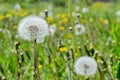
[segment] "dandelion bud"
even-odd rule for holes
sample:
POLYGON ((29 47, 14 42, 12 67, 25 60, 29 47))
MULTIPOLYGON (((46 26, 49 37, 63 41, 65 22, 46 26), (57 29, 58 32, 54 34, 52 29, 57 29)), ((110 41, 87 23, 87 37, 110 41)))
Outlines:
POLYGON ((89 57, 90 55, 89 49, 88 51, 86 44, 84 47, 86 52, 89 57))
POLYGON ((90 52, 92 53, 92 57, 95 53, 95 50, 92 48, 91 47, 90 52))
POLYGON ((25 53, 29 60, 31 59, 31 58, 27 50, 25 50, 25 53))
POLYGON ((2 76, 2 80, 6 80, 6 77, 4 76, 2 76))
POLYGON ((113 57, 114 56, 110 55, 110 65, 113 66, 113 57))
POLYGON ((102 61, 103 68, 107 68, 107 64, 102 54, 97 55, 101 58, 101 63, 102 61))
POLYGON ((72 27, 69 27, 70 32, 72 32, 72 27))
POLYGON ((47 16, 48 18, 48 10, 44 10, 46 18, 47 16))
POLYGON ((2 67, 0 65, 0 70, 4 75, 4 71, 2 67))
POLYGON ((77 13, 77 17, 79 20, 80 16, 80 15, 81 14, 77 13))
POLYGON ((73 63, 75 60, 75 58, 74 53, 75 55, 73 48, 71 48, 72 55, 73 63))
POLYGON ((19 44, 20 46, 20 42, 16 42, 15 44, 15 48, 17 51, 19 44))

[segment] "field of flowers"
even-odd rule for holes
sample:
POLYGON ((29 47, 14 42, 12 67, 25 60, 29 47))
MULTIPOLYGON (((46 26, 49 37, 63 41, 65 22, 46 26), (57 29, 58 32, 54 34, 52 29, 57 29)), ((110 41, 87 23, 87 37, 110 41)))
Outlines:
POLYGON ((87 2, 90 0, 75 0, 76 2, 73 0, 55 0, 48 2, 49 0, 44 1, 40 0, 26 0, 21 1, 9 2, 13 0, 1 0, 0 3, 0 80, 120 80, 120 5, 120 1, 110 2, 87 2))

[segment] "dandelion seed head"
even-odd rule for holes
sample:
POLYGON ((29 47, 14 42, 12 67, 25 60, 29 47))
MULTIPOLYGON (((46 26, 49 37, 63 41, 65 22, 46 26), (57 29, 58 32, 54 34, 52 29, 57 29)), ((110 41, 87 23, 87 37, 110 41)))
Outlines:
POLYGON ((14 9, 17 11, 19 11, 21 8, 20 4, 15 4, 14 9))
POLYGON ((77 24, 76 23, 75 28, 76 35, 79 35, 83 33, 84 31, 85 33, 85 29, 83 25, 81 24, 77 24))
POLYGON ((116 16, 120 16, 120 10, 119 10, 117 11, 116 12, 116 16))
POLYGON ((39 43, 44 41, 44 37, 47 35, 48 35, 49 30, 48 32, 48 26, 45 20, 39 17, 35 16, 28 16, 24 18, 23 18, 19 24, 18 31, 18 33, 20 36, 22 38, 29 41, 35 39, 36 39, 37 43, 38 41, 39 43))
POLYGON ((89 12, 89 9, 86 7, 85 6, 82 10, 83 13, 85 13, 89 12))
POLYGON ((97 69, 97 63, 94 59, 90 57, 84 56, 85 57, 81 57, 75 62, 74 67, 76 73, 82 75, 86 77, 90 77, 88 76, 93 75, 96 73, 97 69))

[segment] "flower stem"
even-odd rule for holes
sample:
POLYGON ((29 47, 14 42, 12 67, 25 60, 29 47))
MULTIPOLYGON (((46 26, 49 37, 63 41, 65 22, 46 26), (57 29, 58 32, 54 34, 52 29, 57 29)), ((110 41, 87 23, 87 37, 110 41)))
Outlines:
POLYGON ((16 80, 20 80, 21 79, 20 70, 19 71, 21 64, 19 61, 20 61, 19 55, 19 51, 17 50, 20 48, 18 48, 20 44, 20 42, 16 42, 15 44, 16 56, 16 80))
POLYGON ((34 55, 34 80, 40 80, 40 76, 38 66, 38 60, 36 50, 36 41, 37 40, 33 41, 33 45, 34 55))

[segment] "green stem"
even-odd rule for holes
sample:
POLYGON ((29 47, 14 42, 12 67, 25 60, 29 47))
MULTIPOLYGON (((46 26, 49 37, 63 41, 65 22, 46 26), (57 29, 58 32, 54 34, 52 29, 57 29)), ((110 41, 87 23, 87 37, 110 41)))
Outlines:
POLYGON ((33 44, 34 56, 34 80, 40 80, 40 76, 38 66, 38 60, 36 50, 36 41, 34 41, 33 44))

